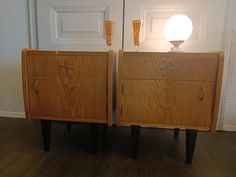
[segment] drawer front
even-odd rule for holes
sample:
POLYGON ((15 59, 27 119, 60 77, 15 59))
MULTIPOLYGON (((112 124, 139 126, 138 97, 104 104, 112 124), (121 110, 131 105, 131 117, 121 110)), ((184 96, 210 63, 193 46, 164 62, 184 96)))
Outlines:
POLYGON ((190 80, 195 81, 216 81, 218 65, 218 58, 214 56, 200 56, 202 55, 196 56, 192 55, 191 57, 183 55, 178 57, 174 56, 163 57, 159 56, 126 56, 121 60, 122 70, 122 78, 129 79, 153 79, 176 80, 181 80, 185 81, 190 80))
POLYGON ((180 81, 182 82, 175 81, 153 80, 123 80, 123 94, 121 97, 121 107, 122 111, 121 116, 121 122, 128 123, 142 124, 149 125, 158 124, 167 125, 186 126, 199 127, 206 128, 210 129, 212 116, 214 95, 215 82, 196 82, 180 81))
POLYGON ((48 55, 44 55, 36 54, 34 55, 29 55, 27 56, 26 65, 27 73, 28 75, 41 76, 57 76, 59 73, 62 68, 63 70, 63 66, 65 66, 68 62, 69 64, 68 58, 62 56, 48 55))
POLYGON ((107 61, 108 61, 107 57, 101 56, 87 56, 83 55, 79 56, 80 55, 70 56, 47 55, 42 55, 38 54, 36 55, 29 55, 26 62, 27 72, 28 75, 37 76, 47 76, 74 77, 78 77, 81 79, 89 80, 94 79, 103 78, 107 78, 107 61))
POLYGON ((74 72, 76 79, 83 80, 93 80, 97 79, 102 80, 107 79, 108 67, 108 58, 103 56, 75 56, 73 59, 73 60, 74 72))

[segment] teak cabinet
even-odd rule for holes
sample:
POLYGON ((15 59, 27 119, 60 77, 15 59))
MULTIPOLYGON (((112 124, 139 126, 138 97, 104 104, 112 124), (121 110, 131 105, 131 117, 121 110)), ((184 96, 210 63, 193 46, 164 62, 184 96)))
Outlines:
POLYGON ((158 53, 126 52, 120 51, 119 58, 118 100, 118 124, 158 126, 180 128, 188 128, 200 130, 215 130, 219 106, 221 87, 223 64, 223 53, 158 53))
POLYGON ((176 139, 180 128, 186 128, 186 162, 191 164, 198 130, 215 131, 219 107, 220 100, 223 69, 223 53, 174 53, 170 52, 166 53, 130 52, 120 51, 119 55, 118 80, 118 94, 117 125, 131 125, 132 143, 132 156, 136 158, 140 133, 140 126, 152 126, 174 128, 176 139))
POLYGON ((113 65, 113 52, 83 52, 45 51, 24 49, 22 53, 22 65, 23 83, 24 101, 26 116, 29 119, 36 119, 40 120, 45 151, 49 151, 50 147, 51 127, 51 122, 55 120, 58 121, 66 121, 68 132, 71 128, 71 122, 79 122, 90 123, 91 133, 91 149, 93 154, 95 154, 97 150, 99 128, 99 124, 108 125, 112 125, 112 101, 113 65))
MULTIPOLYGON (((222 52, 204 53, 173 53, 125 52, 120 50, 119 55, 118 75, 117 116, 117 125, 131 125, 132 143, 132 156, 137 157, 138 144, 140 132, 140 126, 174 127, 176 139, 180 128, 186 128, 186 162, 191 164, 198 130, 215 131, 219 107, 220 100, 224 58, 222 52)), ((25 49, 22 53, 22 63, 23 79, 24 99, 26 115, 28 119, 37 119, 41 120, 42 133, 44 142, 44 149, 49 151, 51 120, 60 120, 70 122, 80 122, 91 123, 92 141, 92 152, 96 153, 98 130, 98 123, 112 125, 113 71, 113 59, 114 55, 112 51, 106 52, 65 52, 33 50, 25 49)))
POLYGON ((112 77, 113 59, 113 52, 61 52, 49 51, 29 50, 25 49, 23 53, 22 61, 24 97, 26 116, 30 119, 38 119, 72 121, 79 122, 112 124, 112 77))

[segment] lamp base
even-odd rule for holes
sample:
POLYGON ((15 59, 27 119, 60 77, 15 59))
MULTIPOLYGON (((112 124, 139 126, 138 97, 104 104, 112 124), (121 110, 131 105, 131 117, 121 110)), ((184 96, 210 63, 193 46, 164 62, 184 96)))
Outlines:
POLYGON ((185 51, 182 51, 180 47, 179 46, 185 41, 169 41, 173 46, 172 48, 171 46, 171 51, 168 52, 181 52, 179 53, 183 52, 185 51))

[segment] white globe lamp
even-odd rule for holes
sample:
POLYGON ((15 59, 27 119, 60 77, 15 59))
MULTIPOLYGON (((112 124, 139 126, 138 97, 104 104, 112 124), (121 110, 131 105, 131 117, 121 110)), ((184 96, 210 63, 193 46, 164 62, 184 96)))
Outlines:
POLYGON ((178 14, 169 18, 165 24, 164 29, 164 34, 165 38, 174 46, 171 49, 171 51, 176 52, 181 52, 181 50, 179 46, 191 36, 193 28, 192 21, 188 16, 182 14, 178 14))

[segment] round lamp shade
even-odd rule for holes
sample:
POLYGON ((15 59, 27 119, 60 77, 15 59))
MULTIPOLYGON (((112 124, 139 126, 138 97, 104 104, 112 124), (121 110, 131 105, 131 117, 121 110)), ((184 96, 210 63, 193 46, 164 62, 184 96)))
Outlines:
POLYGON ((190 18, 185 15, 179 14, 178 14, 169 18, 165 24, 164 29, 164 35, 166 39, 166 40, 171 41, 184 41, 188 39, 191 35, 193 28, 192 22, 190 18))

